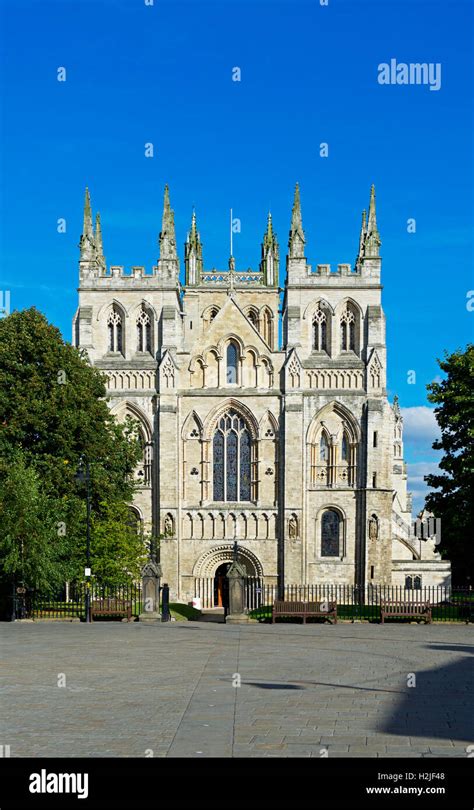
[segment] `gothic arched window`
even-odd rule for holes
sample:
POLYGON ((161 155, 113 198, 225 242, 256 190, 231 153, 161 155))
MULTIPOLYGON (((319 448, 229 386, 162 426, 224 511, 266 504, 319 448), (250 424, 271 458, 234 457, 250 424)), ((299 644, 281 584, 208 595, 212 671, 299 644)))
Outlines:
POLYGON ((323 513, 321 521, 321 557, 335 557, 340 556, 340 516, 335 510, 328 510, 323 513))
POLYGON ((137 318, 137 352, 152 352, 151 341, 151 322, 149 314, 143 309, 142 309, 137 318))
POLYGON ((226 357, 227 365, 227 376, 226 374, 227 383, 233 384, 237 383, 237 375, 238 353, 237 346, 233 341, 228 344, 226 357))
POLYGON ((272 320, 271 312, 267 309, 265 309, 261 317, 261 329, 262 335, 264 339, 268 345, 272 346, 273 337, 272 320))
POLYGON ((212 322, 215 318, 217 316, 218 312, 219 311, 217 307, 212 307, 209 313, 209 323, 213 323, 212 322))
POLYGON ((111 352, 122 352, 123 348, 122 333, 122 319, 120 313, 114 308, 110 313, 107 320, 108 336, 108 350, 111 352))
POLYGON ((312 328, 313 332, 312 341, 312 349, 319 351, 327 351, 327 320, 326 315, 319 306, 313 317, 312 328))
POLYGON ((247 425, 235 410, 231 409, 225 412, 219 421, 214 434, 213 443, 213 501, 251 501, 251 492, 252 446, 251 437, 247 425))
POLYGON ((341 350, 344 351, 349 350, 356 351, 355 326, 355 315, 353 309, 348 305, 343 312, 340 319, 341 333, 341 350))
POLYGON ((253 309, 249 309, 247 313, 247 317, 250 322, 251 322, 255 329, 258 329, 258 313, 253 309))

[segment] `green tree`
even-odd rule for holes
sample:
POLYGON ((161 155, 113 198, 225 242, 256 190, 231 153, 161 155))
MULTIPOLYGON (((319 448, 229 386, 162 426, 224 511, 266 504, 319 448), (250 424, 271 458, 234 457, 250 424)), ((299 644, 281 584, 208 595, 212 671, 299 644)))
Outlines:
POLYGON ((108 585, 120 584, 140 578, 140 571, 147 559, 146 546, 142 534, 137 531, 137 527, 130 518, 130 513, 126 505, 117 503, 109 504, 104 502, 99 516, 93 516, 92 531, 94 540, 91 550, 91 567, 97 580, 108 585))
POLYGON ((429 486, 438 491, 428 494, 425 505, 441 522, 442 539, 440 548, 443 554, 451 560, 455 583, 462 584, 474 577, 474 526, 473 515, 474 493, 474 344, 469 344, 465 351, 457 351, 437 361, 446 378, 441 382, 428 385, 428 400, 436 405, 435 414, 441 433, 441 439, 433 444, 434 449, 444 451, 439 466, 442 473, 429 475, 424 478, 429 486))
POLYGON ((67 542, 61 515, 60 503, 43 492, 39 475, 31 465, 27 465, 21 452, 17 451, 7 464, 0 460, 0 511, 2 515, 2 529, 0 537, 0 556, 3 575, 45 591, 53 591, 63 584, 66 571, 63 562, 67 552, 67 542))
MULTIPOLYGON (((136 425, 129 419, 125 425, 118 424, 109 411, 103 374, 88 363, 87 356, 64 341, 58 329, 51 325, 41 313, 33 309, 15 313, 0 321, 0 459, 4 468, 15 464, 16 453, 21 452, 24 466, 39 477, 28 479, 30 488, 39 483, 41 497, 47 499, 42 508, 50 511, 55 520, 64 522, 66 535, 60 546, 54 545, 59 554, 49 558, 52 566, 56 566, 58 576, 66 575, 70 579, 82 578, 85 559, 85 488, 76 482, 76 473, 80 457, 86 455, 91 465, 91 500, 95 531, 110 523, 114 510, 118 520, 127 504, 131 502, 134 490, 133 472, 141 456, 136 425)), ((34 524, 35 541, 42 545, 47 559, 50 552, 45 534, 41 532, 37 520, 34 524)), ((5 499, 3 505, 14 522, 16 506, 5 499)), ((33 569, 29 569, 30 586, 36 582, 33 569)), ((0 537, 0 557, 5 551, 0 537)), ((10 573, 16 575, 11 557, 10 573)), ((43 518, 46 525, 51 522, 48 514, 43 518)), ((50 577, 55 578, 50 567, 50 577)))

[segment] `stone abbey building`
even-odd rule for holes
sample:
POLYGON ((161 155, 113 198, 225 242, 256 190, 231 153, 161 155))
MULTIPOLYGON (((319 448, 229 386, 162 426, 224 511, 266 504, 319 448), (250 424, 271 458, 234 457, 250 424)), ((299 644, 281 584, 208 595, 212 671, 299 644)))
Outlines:
POLYGON ((368 216, 364 210, 355 266, 318 264, 315 270, 307 263, 299 190, 296 185, 284 277, 280 267, 279 247, 270 214, 263 239, 258 270, 239 270, 231 256, 227 270, 206 269, 194 212, 184 248, 184 286, 180 281, 180 266, 173 214, 166 186, 158 263, 149 274, 142 268, 105 265, 99 214, 94 222, 87 190, 80 248, 79 306, 73 321, 73 343, 87 351, 90 361, 106 375, 110 407, 119 420, 129 415, 139 421, 144 460, 137 472, 139 487, 132 509, 143 527, 161 534, 161 563, 173 600, 188 602, 197 592, 206 594, 206 605, 220 604, 222 580, 237 539, 239 560, 250 574, 270 583, 312 584, 316 583, 426 585, 447 582, 450 563, 442 562, 430 542, 416 540, 410 535, 411 504, 403 455, 402 420, 397 400, 389 404, 386 393, 387 358, 381 280, 380 238, 376 220, 375 190, 372 186, 368 216))

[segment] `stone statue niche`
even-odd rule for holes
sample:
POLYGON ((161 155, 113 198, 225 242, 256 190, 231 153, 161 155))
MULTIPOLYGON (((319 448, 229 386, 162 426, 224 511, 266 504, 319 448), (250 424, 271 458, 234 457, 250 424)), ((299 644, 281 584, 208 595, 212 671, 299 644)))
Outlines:
POLYGON ((379 524, 377 516, 374 513, 369 520, 369 538, 371 541, 375 541, 378 539, 379 529, 379 524))
POLYGON ((164 522, 164 532, 165 536, 173 536, 174 534, 174 524, 173 517, 169 514, 168 513, 165 517, 164 522))

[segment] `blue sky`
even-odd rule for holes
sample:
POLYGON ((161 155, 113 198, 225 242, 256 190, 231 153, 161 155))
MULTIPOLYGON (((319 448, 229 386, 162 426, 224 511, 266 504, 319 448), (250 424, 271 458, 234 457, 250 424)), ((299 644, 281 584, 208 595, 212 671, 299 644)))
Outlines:
POLYGON ((256 266, 269 207, 285 255, 294 182, 300 181, 308 260, 311 264, 353 262, 356 253, 361 210, 368 205, 370 183, 376 183, 389 358, 388 381, 390 398, 397 392, 406 414, 407 453, 413 485, 423 465, 433 464, 433 420, 427 408, 425 385, 439 373, 435 358, 472 340, 474 314, 466 308, 466 294, 473 289, 472 194, 473 182, 472 3, 410 0, 329 0, 327 7, 314 0, 221 0, 209 3, 156 0, 151 7, 140 0, 1 1, 2 166, 1 289, 11 291, 11 308, 36 306, 70 338, 70 322, 76 306, 77 266, 84 186, 91 188, 93 208, 101 212, 105 252, 109 264, 152 266, 156 262, 164 183, 169 182, 179 244, 183 243, 195 204, 207 267, 226 267, 229 253, 228 220, 231 206, 243 229, 233 238, 237 267, 256 266), (434 92, 427 86, 379 85, 378 65, 394 58, 400 63, 421 62, 441 64, 441 88, 434 92), (57 233, 57 219, 66 218, 67 233, 57 233), (57 82, 57 67, 66 67, 66 82, 57 82), (232 82, 232 68, 241 68, 241 82, 232 82), (144 157, 147 142, 154 144, 154 158, 144 157), (329 157, 320 157, 321 142, 329 143, 329 157), (409 218, 416 219, 416 233, 406 232, 409 218), (416 384, 408 384, 408 371, 416 371, 416 384))

